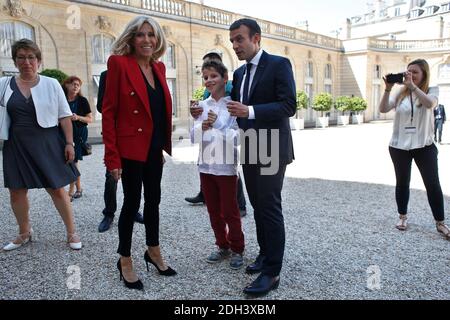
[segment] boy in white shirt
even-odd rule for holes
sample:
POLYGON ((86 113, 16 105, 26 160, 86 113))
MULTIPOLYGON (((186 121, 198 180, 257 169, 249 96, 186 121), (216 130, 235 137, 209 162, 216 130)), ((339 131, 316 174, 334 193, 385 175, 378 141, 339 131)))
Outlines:
POLYGON ((219 262, 231 255, 230 265, 231 269, 238 269, 243 266, 244 238, 238 204, 236 199, 237 187, 238 146, 239 138, 238 126, 235 117, 230 116, 226 104, 232 99, 225 95, 225 87, 228 79, 227 68, 220 61, 207 61, 202 66, 202 75, 206 87, 212 95, 200 103, 204 113, 195 120, 191 133, 191 141, 200 144, 199 161, 199 167, 202 189, 210 218, 211 225, 215 235, 217 245, 219 249, 210 254, 207 258, 207 262, 212 263, 219 262))

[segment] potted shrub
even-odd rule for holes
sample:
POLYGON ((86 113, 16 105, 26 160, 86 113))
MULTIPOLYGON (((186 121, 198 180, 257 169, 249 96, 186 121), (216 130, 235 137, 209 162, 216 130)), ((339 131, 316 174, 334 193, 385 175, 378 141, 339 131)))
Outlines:
POLYGON ((55 78, 61 85, 63 81, 68 78, 68 75, 61 71, 57 69, 44 69, 43 71, 38 74, 49 77, 54 78, 55 78))
POLYGON ((302 109, 307 109, 308 105, 308 98, 307 94, 303 91, 298 91, 296 95, 296 113, 294 117, 290 118, 290 123, 291 129, 296 130, 300 130, 304 129, 304 119, 300 117, 300 113, 302 109))
POLYGON ((353 113, 352 120, 352 124, 360 124, 364 122, 363 114, 362 113, 367 107, 367 103, 363 98, 359 97, 351 97, 350 100, 350 107, 353 113))
POLYGON ((199 87, 201 88, 197 88, 194 92, 192 97, 193 99, 194 100, 199 100, 197 101, 203 100, 204 93, 205 91, 205 87, 199 87))
POLYGON ((313 100, 313 107, 312 105, 313 110, 321 112, 321 116, 316 118, 316 127, 320 127, 323 128, 328 127, 329 123, 329 117, 327 116, 323 116, 323 112, 329 111, 332 107, 333 101, 331 94, 327 93, 321 93, 317 95, 316 95, 313 100))
POLYGON ((336 98, 334 106, 336 110, 340 111, 342 114, 338 116, 338 120, 337 124, 340 125, 348 125, 349 123, 349 115, 346 115, 345 112, 350 110, 350 97, 346 96, 341 96, 337 98, 336 98))

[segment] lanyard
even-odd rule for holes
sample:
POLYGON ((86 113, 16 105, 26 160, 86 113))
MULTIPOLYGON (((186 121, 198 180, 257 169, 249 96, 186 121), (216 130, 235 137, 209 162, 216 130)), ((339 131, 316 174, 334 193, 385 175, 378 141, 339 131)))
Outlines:
POLYGON ((413 105, 412 94, 410 91, 410 96, 411 112, 411 125, 413 122, 414 112, 413 105))

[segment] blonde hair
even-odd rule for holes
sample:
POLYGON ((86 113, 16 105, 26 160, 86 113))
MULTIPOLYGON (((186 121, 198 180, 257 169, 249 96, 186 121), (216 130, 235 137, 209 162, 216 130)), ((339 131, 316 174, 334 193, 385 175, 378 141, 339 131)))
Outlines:
MULTIPOLYGON (((416 59, 409 63, 408 67, 412 65, 418 65, 421 70, 422 70, 423 74, 423 78, 421 82, 418 86, 420 90, 427 94, 429 89, 430 77, 430 69, 428 64, 426 60, 422 59, 416 59)), ((409 95, 409 91, 410 91, 408 87, 404 86, 397 99, 396 104, 397 104, 401 101, 407 96, 409 95)))
POLYGON ((134 53, 134 49, 131 43, 135 35, 144 23, 148 23, 152 28, 154 33, 157 40, 157 47, 154 52, 151 59, 154 61, 158 60, 165 53, 167 46, 167 42, 164 34, 159 24, 152 18, 148 16, 137 16, 132 20, 128 23, 123 32, 114 43, 112 47, 112 53, 115 55, 128 55, 134 53))

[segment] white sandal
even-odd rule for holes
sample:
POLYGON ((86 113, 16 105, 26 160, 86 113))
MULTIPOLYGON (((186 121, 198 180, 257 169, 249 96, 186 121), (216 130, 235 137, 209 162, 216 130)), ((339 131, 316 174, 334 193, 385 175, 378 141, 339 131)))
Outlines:
POLYGON ((11 251, 17 249, 23 245, 27 243, 32 241, 32 237, 33 231, 31 228, 30 231, 27 232, 22 234, 19 234, 16 239, 5 246, 3 248, 4 251, 11 251))
POLYGON ((75 233, 71 234, 69 232, 68 236, 68 240, 67 241, 71 249, 76 250, 80 250, 82 247, 82 243, 79 236, 75 233))
POLYGON ((436 221, 436 228, 439 233, 442 233, 447 240, 450 240, 450 231, 449 227, 444 224, 444 221, 436 221))
POLYGON ((396 227, 398 230, 405 231, 407 228, 407 215, 405 214, 400 214, 399 217, 400 220, 399 221, 396 225, 396 227))

